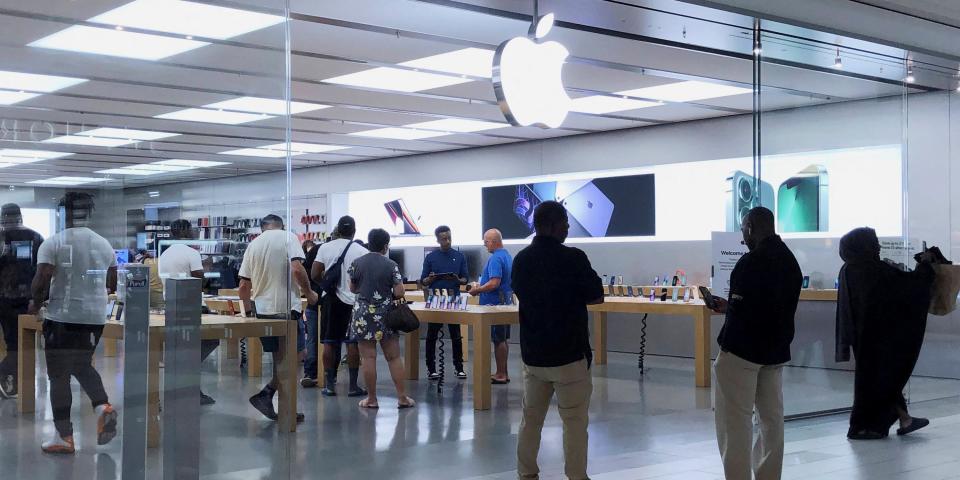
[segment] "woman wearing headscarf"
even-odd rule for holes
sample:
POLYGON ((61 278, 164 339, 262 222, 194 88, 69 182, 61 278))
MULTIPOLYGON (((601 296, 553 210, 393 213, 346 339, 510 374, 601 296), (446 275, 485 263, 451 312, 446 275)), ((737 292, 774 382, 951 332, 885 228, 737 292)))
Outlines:
POLYGON ((909 416, 903 392, 917 361, 923 342, 934 274, 928 253, 921 255, 915 271, 903 271, 880 260, 880 245, 875 230, 866 227, 853 230, 840 239, 840 255, 844 262, 840 272, 836 330, 836 358, 838 362, 849 361, 851 349, 856 360, 854 401, 848 434, 849 439, 865 440, 885 438, 892 424, 899 421, 898 435, 904 435, 929 425, 929 420, 909 416))

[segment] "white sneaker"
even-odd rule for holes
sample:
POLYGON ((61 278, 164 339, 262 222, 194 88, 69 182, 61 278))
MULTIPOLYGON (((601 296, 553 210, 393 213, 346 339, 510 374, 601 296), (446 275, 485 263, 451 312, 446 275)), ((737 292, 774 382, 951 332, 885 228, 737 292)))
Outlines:
POLYGON ((65 438, 61 437, 58 433, 55 432, 52 440, 42 443, 41 448, 44 453, 55 454, 71 454, 75 453, 75 449, 73 436, 69 436, 65 438))

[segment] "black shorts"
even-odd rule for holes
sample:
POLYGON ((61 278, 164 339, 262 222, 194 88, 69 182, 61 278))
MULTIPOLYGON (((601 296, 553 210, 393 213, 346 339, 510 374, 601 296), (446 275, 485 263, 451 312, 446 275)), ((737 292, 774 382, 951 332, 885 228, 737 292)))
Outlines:
MULTIPOLYGON (((256 315, 256 318, 263 319, 288 319, 297 322, 297 352, 305 350, 304 325, 300 320, 302 315, 301 312, 293 310, 289 316, 281 314, 275 315, 256 315)), ((280 337, 274 336, 268 337, 260 337, 263 352, 278 352, 280 345, 280 337)))
POLYGON ((355 339, 352 341, 347 338, 349 324, 352 320, 353 310, 353 306, 342 302, 336 294, 328 294, 321 300, 320 313, 320 343, 325 344, 356 343, 355 339))

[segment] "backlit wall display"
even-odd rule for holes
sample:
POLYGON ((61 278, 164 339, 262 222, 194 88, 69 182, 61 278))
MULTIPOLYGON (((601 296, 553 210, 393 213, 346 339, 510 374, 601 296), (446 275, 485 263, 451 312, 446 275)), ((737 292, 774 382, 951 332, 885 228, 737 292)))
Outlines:
POLYGON ((868 226, 875 228, 879 236, 896 237, 902 234, 902 174, 900 145, 764 156, 760 180, 755 179, 750 157, 666 164, 624 169, 539 176, 533 177, 353 192, 348 195, 348 212, 356 218, 361 237, 372 228, 385 228, 394 235, 393 246, 434 246, 433 230, 440 224, 450 225, 457 245, 482 245, 482 232, 488 228, 499 228, 509 243, 526 243, 532 232, 532 212, 538 203, 551 198, 566 203, 571 221, 570 243, 590 243, 636 241, 709 241, 713 231, 739 231, 743 215, 754 206, 763 205, 775 212, 778 232, 786 238, 837 238, 855 227, 868 226))
POLYGON ((533 236, 534 232, 533 214, 536 207, 541 203, 548 200, 559 201, 567 208, 570 227, 569 238, 590 238, 652 236, 656 234, 656 211, 655 176, 651 174, 563 180, 482 187, 482 199, 482 229, 499 228, 505 239, 521 239, 533 236))

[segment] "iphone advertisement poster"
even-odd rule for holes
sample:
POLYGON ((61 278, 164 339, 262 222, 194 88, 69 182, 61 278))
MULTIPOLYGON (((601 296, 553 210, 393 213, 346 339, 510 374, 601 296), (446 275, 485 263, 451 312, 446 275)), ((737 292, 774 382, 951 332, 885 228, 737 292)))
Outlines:
POLYGON ((393 235, 393 246, 434 246, 434 229, 441 224, 451 227, 457 245, 481 245, 483 230, 496 227, 504 233, 505 243, 527 243, 532 235, 532 212, 544 200, 557 200, 566 205, 571 224, 570 243, 591 243, 637 241, 709 241, 714 231, 739 232, 743 214, 759 204, 775 212, 778 232, 785 238, 837 238, 856 227, 870 225, 881 236, 895 237, 902 234, 902 183, 901 146, 883 146, 764 156, 760 178, 755 177, 750 157, 647 166, 637 168, 434 185, 351 192, 347 196, 347 212, 355 217, 361 237, 372 228, 384 228, 393 235))

